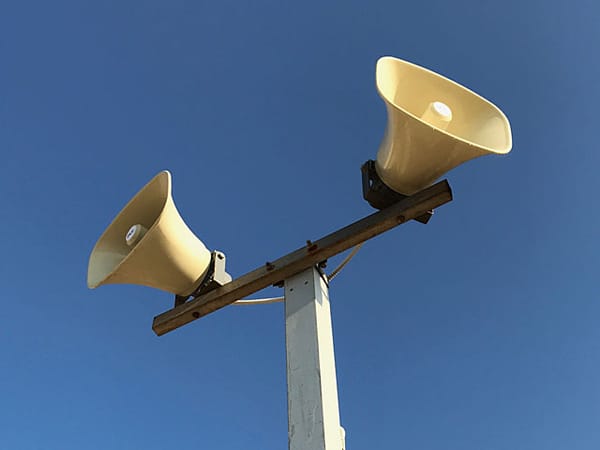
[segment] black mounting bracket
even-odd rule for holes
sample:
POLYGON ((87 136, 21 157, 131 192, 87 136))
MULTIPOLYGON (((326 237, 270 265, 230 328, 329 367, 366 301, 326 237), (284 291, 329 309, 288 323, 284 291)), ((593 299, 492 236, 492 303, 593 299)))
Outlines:
MULTIPOLYGON (((361 166, 363 198, 373 207, 377 209, 382 210, 408 197, 393 190, 384 183, 376 172, 375 163, 373 160, 368 160, 361 166)), ((432 210, 414 219, 417 221, 424 224, 428 222, 433 214, 432 210)))

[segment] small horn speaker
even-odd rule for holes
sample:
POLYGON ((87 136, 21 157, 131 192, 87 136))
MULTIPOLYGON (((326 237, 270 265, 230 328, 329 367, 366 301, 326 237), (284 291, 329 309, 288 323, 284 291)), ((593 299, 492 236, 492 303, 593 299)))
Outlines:
POLYGON ((376 67, 376 83, 378 91, 387 106, 388 120, 385 134, 378 151, 375 166, 377 174, 388 187, 401 194, 410 195, 428 186, 445 173, 463 162, 487 154, 507 154, 512 146, 510 125, 505 115, 495 105, 468 89, 446 78, 427 69, 393 57, 383 57, 378 60, 376 67))
POLYGON ((191 295, 207 275, 211 264, 211 253, 186 225, 177 211, 171 195, 171 174, 166 170, 156 176, 132 198, 112 222, 99 239, 90 255, 87 281, 88 287, 93 288, 107 284, 135 284, 148 286, 183 296, 191 295))

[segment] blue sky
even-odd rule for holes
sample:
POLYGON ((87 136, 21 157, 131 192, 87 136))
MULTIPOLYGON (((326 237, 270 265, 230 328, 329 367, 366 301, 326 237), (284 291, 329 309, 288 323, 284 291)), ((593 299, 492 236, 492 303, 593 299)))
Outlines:
POLYGON ((331 294, 341 412, 349 450, 395 448, 461 450, 597 449, 600 445, 599 243, 597 121, 600 67, 595 46, 599 39, 598 6, 593 1, 318 2, 64 1, 23 1, 0 4, 0 198, 2 202, 0 275, 3 310, 0 334, 0 448, 13 450, 80 449, 278 449, 286 447, 287 435, 283 306, 230 307, 160 338, 151 331, 152 317, 171 307, 171 295, 147 288, 115 285, 89 292, 86 286, 87 258, 97 238, 128 199, 160 170, 169 169, 174 177, 174 199, 184 219, 209 248, 226 252, 230 274, 239 275, 371 212, 360 196, 360 165, 375 154, 385 126, 385 109, 374 88, 374 65, 380 55, 396 56, 435 70, 465 85, 497 104, 511 120, 514 146, 510 155, 473 160, 448 174, 456 200, 440 209, 427 227, 413 222, 370 241, 332 284, 331 294))

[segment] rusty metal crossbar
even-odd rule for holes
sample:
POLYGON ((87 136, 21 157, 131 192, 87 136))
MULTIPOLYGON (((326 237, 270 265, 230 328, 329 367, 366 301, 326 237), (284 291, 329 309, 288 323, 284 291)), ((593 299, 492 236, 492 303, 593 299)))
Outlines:
POLYGON ((370 215, 315 241, 307 241, 307 245, 235 279, 222 286, 175 307, 155 317, 152 328, 157 335, 163 335, 180 327, 267 287, 278 283, 352 247, 413 219, 418 218, 430 211, 452 200, 452 192, 448 182, 443 180, 394 204, 387 208, 370 215))

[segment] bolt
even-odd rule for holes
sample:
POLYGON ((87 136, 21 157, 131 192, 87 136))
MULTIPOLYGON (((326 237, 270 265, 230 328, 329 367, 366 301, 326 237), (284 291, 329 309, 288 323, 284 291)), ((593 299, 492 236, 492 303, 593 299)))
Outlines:
POLYGON ((311 252, 315 251, 318 247, 318 245, 314 243, 310 240, 308 240, 306 241, 307 249, 310 253, 311 252))

